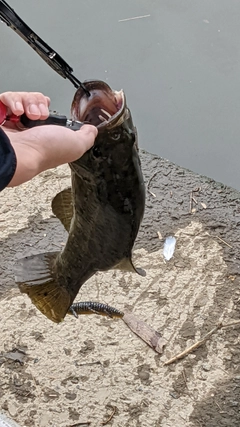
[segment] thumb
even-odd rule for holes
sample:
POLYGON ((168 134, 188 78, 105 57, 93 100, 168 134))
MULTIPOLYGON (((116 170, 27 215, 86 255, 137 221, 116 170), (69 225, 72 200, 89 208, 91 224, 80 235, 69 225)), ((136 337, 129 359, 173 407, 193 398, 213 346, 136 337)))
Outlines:
POLYGON ((77 138, 79 150, 81 150, 81 153, 83 153, 88 150, 93 146, 95 139, 98 133, 98 131, 96 127, 91 125, 83 125, 80 130, 76 131, 75 132, 77 138))

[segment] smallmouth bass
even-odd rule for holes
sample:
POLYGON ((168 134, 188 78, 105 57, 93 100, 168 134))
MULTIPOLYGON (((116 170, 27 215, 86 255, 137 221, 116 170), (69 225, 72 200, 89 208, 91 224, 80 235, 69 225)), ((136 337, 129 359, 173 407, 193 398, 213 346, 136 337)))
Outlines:
POLYGON ((89 98, 81 88, 77 90, 72 103, 71 111, 73 120, 94 124, 98 129, 98 134, 93 147, 89 150, 79 159, 70 164, 72 185, 55 196, 52 202, 52 211, 59 219, 69 234, 66 245, 61 252, 52 252, 26 257, 17 261, 15 267, 15 280, 22 292, 27 294, 38 309, 51 320, 57 323, 63 320, 82 285, 98 271, 105 271, 112 269, 135 272, 141 275, 145 275, 144 271, 135 267, 131 261, 132 250, 144 212, 145 200, 145 189, 138 152, 137 133, 133 123, 130 111, 127 106, 124 91, 114 91, 103 81, 85 81, 85 85, 90 94, 89 98))

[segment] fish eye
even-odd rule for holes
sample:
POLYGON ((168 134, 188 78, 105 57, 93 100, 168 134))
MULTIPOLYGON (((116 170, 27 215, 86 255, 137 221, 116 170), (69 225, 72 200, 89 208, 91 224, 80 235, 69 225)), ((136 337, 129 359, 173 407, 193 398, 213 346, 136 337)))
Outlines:
POLYGON ((111 138, 116 141, 120 139, 121 135, 119 131, 118 133, 116 130, 116 132, 112 132, 111 134, 111 138))
POLYGON ((93 156, 97 158, 101 156, 101 152, 99 147, 97 146, 93 146, 92 151, 93 156))

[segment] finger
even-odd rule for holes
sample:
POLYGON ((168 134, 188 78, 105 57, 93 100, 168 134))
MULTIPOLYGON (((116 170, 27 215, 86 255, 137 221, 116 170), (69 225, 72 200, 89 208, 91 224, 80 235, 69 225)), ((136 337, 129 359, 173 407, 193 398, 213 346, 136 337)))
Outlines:
POLYGON ((16 115, 20 115, 24 113, 24 107, 23 105, 21 93, 17 92, 5 92, 0 95, 0 99, 3 103, 3 104, 7 106, 10 111, 16 115))
POLYGON ((27 116, 32 120, 38 120, 38 119, 42 120, 46 119, 49 115, 49 111, 48 107, 50 100, 49 98, 44 96, 43 94, 35 92, 36 93, 32 92, 33 93, 28 93, 27 96, 24 96, 23 101, 24 110, 27 116))
POLYGON ((41 96, 38 97, 38 106, 41 113, 40 120, 44 120, 45 119, 49 116, 49 112, 50 98, 41 94, 37 94, 41 96))
POLYGON ((46 119, 49 115, 49 109, 48 109, 50 102, 50 98, 43 95, 43 94, 36 92, 5 92, 0 95, 0 99, 9 109, 13 113, 17 115, 21 115, 25 112, 30 119, 35 120, 41 119, 46 119))

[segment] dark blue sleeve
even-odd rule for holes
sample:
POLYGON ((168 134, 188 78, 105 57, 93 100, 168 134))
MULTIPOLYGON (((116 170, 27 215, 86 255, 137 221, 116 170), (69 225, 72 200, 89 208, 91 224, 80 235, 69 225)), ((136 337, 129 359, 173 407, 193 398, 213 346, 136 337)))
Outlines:
POLYGON ((9 139, 3 130, 0 127, 0 191, 1 191, 8 185, 12 178, 15 172, 16 168, 16 164, 17 164, 15 152, 11 144, 9 139))

